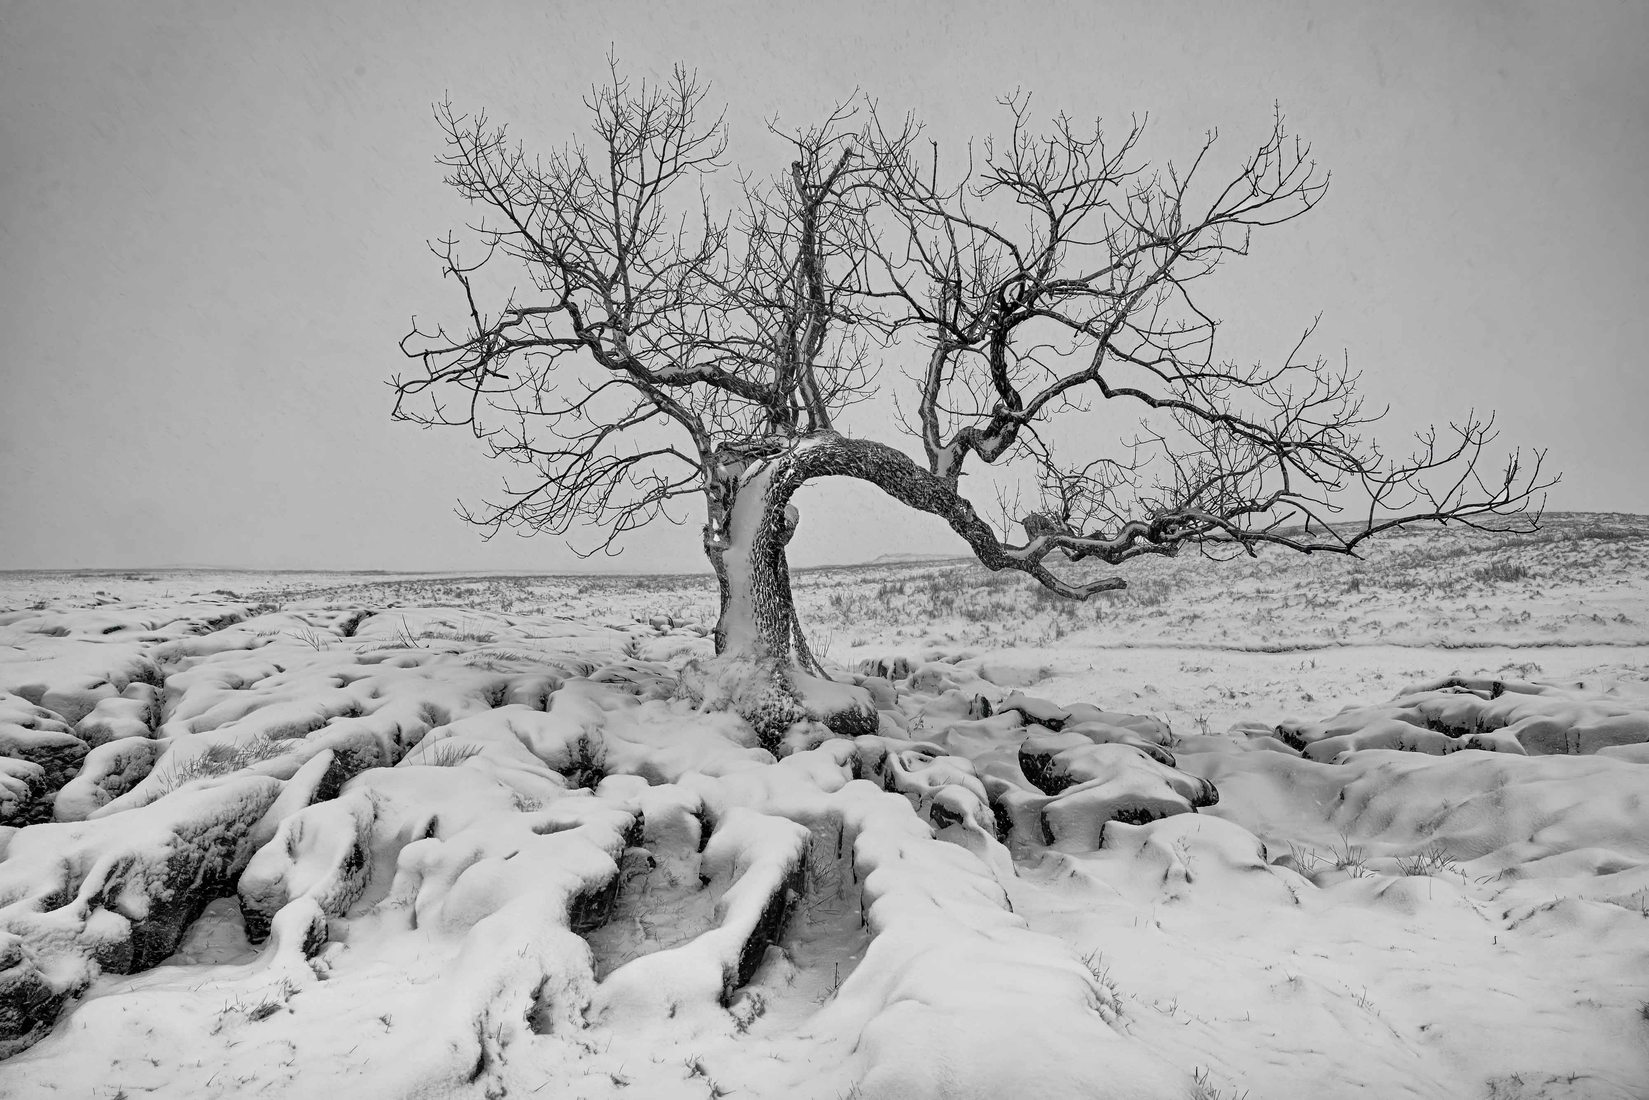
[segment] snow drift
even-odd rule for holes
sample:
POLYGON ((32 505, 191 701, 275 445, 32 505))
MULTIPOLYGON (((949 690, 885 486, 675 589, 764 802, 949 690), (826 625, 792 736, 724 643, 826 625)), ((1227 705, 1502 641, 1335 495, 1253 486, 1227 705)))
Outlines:
POLYGON ((0 1087, 90 1095, 98 1086, 179 1096, 312 1095, 322 1080, 362 1096, 580 1096, 1184 1097, 1197 1088, 1269 1095, 1514 1095, 1512 1076, 1547 1095, 1630 1096, 1649 1076, 1642 1003, 1649 998, 1649 708, 1628 686, 1449 677, 1319 721, 1248 722, 1228 735, 1178 736, 1160 719, 1030 691, 1037 681, 963 652, 889 653, 842 677, 876 705, 879 733, 846 738, 800 722, 775 756, 734 716, 694 709, 675 675, 704 636, 671 616, 597 626, 542 616, 451 610, 322 606, 273 611, 217 597, 167 606, 57 605, 0 617, 0 1087))

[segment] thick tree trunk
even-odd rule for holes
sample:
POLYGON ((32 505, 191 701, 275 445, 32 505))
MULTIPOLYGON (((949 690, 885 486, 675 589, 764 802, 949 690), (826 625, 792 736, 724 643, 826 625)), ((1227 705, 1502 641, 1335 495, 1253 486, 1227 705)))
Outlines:
POLYGON ((968 503, 946 480, 922 468, 897 449, 873 441, 852 439, 824 430, 749 456, 734 455, 718 469, 705 544, 721 585, 721 614, 714 634, 723 690, 697 691, 703 701, 732 707, 756 725, 764 740, 777 740, 793 723, 813 718, 841 732, 872 732, 876 725, 866 694, 807 675, 796 665, 798 631, 784 550, 798 523, 792 497, 809 479, 844 475, 868 482, 908 506, 944 518, 988 568, 1024 571, 1060 593, 1080 599, 1114 582, 1079 589, 1056 579, 1040 563, 1012 555, 968 503))
POLYGON ((736 491, 729 510, 727 544, 718 573, 723 577, 721 613, 716 632, 719 653, 743 654, 754 659, 789 664, 793 657, 792 639, 799 633, 790 585, 786 549, 800 518, 790 499, 801 483, 792 477, 794 462, 788 454, 751 471, 736 491))
POLYGON ((798 723, 820 722, 836 733, 852 735, 874 731, 878 726, 867 692, 827 680, 807 648, 795 614, 785 550, 800 517, 790 498, 810 475, 794 461, 793 449, 753 461, 726 464, 712 497, 711 522, 706 528, 705 549, 718 579, 721 609, 715 631, 716 660, 691 671, 689 691, 704 705, 730 707, 752 723, 764 745, 775 749, 798 723))

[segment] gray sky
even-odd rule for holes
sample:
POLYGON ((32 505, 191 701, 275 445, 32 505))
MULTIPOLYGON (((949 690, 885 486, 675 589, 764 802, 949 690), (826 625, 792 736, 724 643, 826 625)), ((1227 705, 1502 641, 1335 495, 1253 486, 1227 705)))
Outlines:
MULTIPOLYGON (((585 126, 579 96, 603 77, 610 43, 630 74, 662 75, 676 59, 698 68, 729 107, 736 159, 763 175, 780 152, 760 134, 765 114, 801 124, 859 86, 953 144, 996 120, 995 97, 1022 85, 1043 111, 1117 120, 1149 111, 1151 152, 1184 156, 1205 128, 1219 127, 1227 159, 1264 134, 1274 101, 1334 175, 1327 200, 1309 217, 1256 239, 1256 256, 1228 267, 1220 302, 1235 347, 1272 348, 1321 312, 1317 351, 1360 367, 1372 400, 1395 405, 1390 435, 1474 406, 1498 408, 1505 440, 1547 446, 1565 475, 1552 507, 1649 512, 1649 378, 1644 349, 1649 339, 1649 84, 1641 69, 1649 6, 1638 2, 1545 4, 779 3, 105 3, 0 0, 0 569, 192 563, 265 567, 557 569, 576 561, 558 540, 501 535, 489 545, 451 515, 452 501, 492 491, 499 475, 467 436, 389 423, 387 386, 410 315, 450 310, 452 292, 423 243, 466 220, 466 208, 440 182, 432 101, 485 109, 530 145, 548 150, 585 126)), ((793 557, 800 565, 951 545, 941 523, 907 515, 867 487, 809 489, 793 557)), ((620 568, 702 570, 695 525, 632 536, 620 568)))

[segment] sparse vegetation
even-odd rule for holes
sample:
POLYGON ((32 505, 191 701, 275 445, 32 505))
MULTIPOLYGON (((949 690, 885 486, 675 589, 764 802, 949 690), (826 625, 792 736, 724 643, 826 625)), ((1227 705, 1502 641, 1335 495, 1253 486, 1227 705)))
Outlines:
POLYGON ((174 749, 163 756, 145 782, 157 798, 197 780, 228 775, 285 753, 289 749, 277 740, 265 737, 250 737, 229 742, 221 741, 212 743, 202 751, 185 755, 174 749))
POLYGON ((388 644, 388 648, 416 649, 423 648, 422 644, 417 635, 411 630, 404 616, 401 616, 398 627, 391 636, 388 644))
POLYGON ((1291 862, 1305 875, 1313 875, 1325 868, 1345 872, 1352 878, 1369 876, 1376 873, 1366 866, 1368 857, 1362 846, 1351 843, 1348 835, 1342 832, 1337 845, 1332 846, 1326 855, 1313 848, 1289 842, 1291 862))
POLYGON ((1103 953, 1096 949, 1083 957, 1083 965, 1093 979, 1099 992, 1099 1011, 1108 1023, 1115 1024, 1121 1022, 1124 1012, 1120 992, 1110 973, 1110 967, 1106 962, 1103 953))
POLYGON ((1489 584, 1511 583, 1530 579, 1532 575, 1531 571, 1521 563, 1502 560, 1498 560, 1472 570, 1472 575, 1476 580, 1489 584))
POLYGON ((405 764, 422 764, 434 767, 455 767, 480 753, 483 748, 477 744, 460 742, 451 738, 444 737, 431 740, 426 738, 409 756, 405 764))
POLYGON ((216 1034, 237 1021, 253 1023, 267 1019, 283 1009, 293 996, 295 989, 290 980, 283 978, 264 994, 238 997, 226 1004, 219 1013, 211 1034, 216 1034))
POLYGON ((1420 851, 1397 860, 1397 866, 1400 873, 1406 876, 1423 876, 1438 875, 1450 872, 1458 873, 1455 861, 1441 845, 1433 844, 1420 851))
POLYGON ((728 1010, 733 1019, 736 1033, 742 1035, 747 1033, 753 1024, 767 1012, 767 1001, 761 993, 747 990, 741 993, 728 1010))
POLYGON ((1193 1078, 1188 1100, 1245 1100, 1249 1094, 1245 1091, 1238 1093, 1234 1087, 1227 1093, 1214 1086, 1211 1079, 1212 1071, 1198 1066, 1193 1072, 1193 1078))
POLYGON ((325 650, 331 643, 332 637, 319 631, 312 627, 307 626, 289 632, 290 636, 302 644, 317 651, 325 650))

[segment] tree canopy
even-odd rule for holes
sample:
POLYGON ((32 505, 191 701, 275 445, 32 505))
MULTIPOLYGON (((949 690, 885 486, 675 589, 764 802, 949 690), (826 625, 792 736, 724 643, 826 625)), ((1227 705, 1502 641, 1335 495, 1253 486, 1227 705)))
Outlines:
MULTIPOLYGON (((611 82, 585 98, 594 134, 543 156, 531 155, 485 116, 438 104, 446 180, 478 213, 465 240, 451 234, 431 245, 443 271, 462 289, 463 313, 453 324, 415 324, 401 345, 418 370, 394 379, 397 418, 468 428, 517 473, 502 497, 462 513, 492 530, 508 525, 565 535, 598 532, 597 549, 662 516, 680 520, 684 497, 704 501, 705 549, 723 582, 724 614, 744 574, 729 580, 727 554, 737 545, 783 575, 783 548, 797 522, 788 497, 810 477, 840 475, 868 480, 908 505, 944 517, 988 567, 1014 569, 1073 599, 1125 585, 1121 576, 1074 576, 1068 564, 1090 559, 1112 565, 1195 546, 1213 555, 1271 545, 1293 551, 1348 553, 1385 529, 1425 521, 1480 524, 1499 516, 1534 522, 1546 486, 1543 451, 1492 456, 1493 416, 1468 412, 1391 453, 1369 434, 1385 410, 1365 408, 1355 371, 1307 352, 1312 327, 1277 361, 1241 364, 1222 356, 1205 288, 1227 262, 1247 255, 1256 233, 1302 217, 1322 202, 1329 180, 1278 112, 1261 140, 1224 169, 1214 132, 1184 160, 1152 164, 1142 155, 1142 120, 1112 130, 1062 114, 1038 126, 1027 94, 1002 99, 1002 129, 947 152, 918 123, 858 94, 806 129, 769 131, 784 144, 783 166, 764 178, 729 167, 726 120, 707 106, 707 85, 683 67, 662 82, 630 81, 613 68, 611 82), (852 436, 842 418, 852 404, 891 400, 910 446, 852 436), (739 542, 737 504, 759 490, 768 533, 739 542), (1017 490, 964 475, 1004 467, 1017 473, 1017 490), (1138 417, 1126 433, 1095 428, 1117 407, 1138 417), (969 499, 978 483, 995 499, 969 499)), ((787 649, 791 632, 773 622, 760 630, 768 650, 787 649)))

